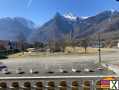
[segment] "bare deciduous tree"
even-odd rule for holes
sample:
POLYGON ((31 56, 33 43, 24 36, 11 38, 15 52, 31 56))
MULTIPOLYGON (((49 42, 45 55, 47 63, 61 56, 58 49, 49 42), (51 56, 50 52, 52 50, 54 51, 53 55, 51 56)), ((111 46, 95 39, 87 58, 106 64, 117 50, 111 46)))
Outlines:
POLYGON ((81 45, 84 49, 85 51, 85 55, 87 52, 87 48, 89 44, 89 39, 86 38, 86 39, 81 40, 80 43, 80 47, 81 45))

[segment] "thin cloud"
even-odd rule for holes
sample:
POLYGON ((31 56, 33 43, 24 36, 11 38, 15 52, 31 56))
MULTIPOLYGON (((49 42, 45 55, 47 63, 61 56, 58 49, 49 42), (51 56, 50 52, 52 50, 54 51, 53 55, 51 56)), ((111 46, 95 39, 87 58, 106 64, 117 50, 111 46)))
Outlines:
POLYGON ((27 8, 29 8, 31 5, 33 0, 29 0, 27 4, 27 8))

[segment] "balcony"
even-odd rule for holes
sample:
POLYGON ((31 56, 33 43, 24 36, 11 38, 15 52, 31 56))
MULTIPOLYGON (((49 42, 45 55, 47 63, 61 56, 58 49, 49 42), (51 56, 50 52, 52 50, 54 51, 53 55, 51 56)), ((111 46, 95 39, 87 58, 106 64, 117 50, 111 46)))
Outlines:
MULTIPOLYGON (((100 80, 103 80, 101 79, 108 76, 41 76, 39 77, 0 77, 0 90, 109 90, 107 89, 101 89, 100 86, 100 80)), ((117 76, 112 76, 115 77, 117 76)))

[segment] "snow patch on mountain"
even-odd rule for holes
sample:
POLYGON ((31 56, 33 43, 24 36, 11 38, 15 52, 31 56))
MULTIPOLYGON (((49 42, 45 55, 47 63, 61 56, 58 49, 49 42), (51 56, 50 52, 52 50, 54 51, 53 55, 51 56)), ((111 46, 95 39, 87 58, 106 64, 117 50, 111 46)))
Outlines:
POLYGON ((72 20, 76 20, 78 18, 71 13, 67 13, 69 14, 64 14, 63 16, 68 19, 72 20))
POLYGON ((79 18, 84 19, 86 19, 90 17, 88 16, 82 16, 79 18))
POLYGON ((78 17, 79 19, 82 20, 89 18, 89 16, 79 16, 81 17, 76 16, 71 13, 68 13, 63 15, 64 17, 64 18, 72 20, 75 20, 73 21, 77 20, 78 17))

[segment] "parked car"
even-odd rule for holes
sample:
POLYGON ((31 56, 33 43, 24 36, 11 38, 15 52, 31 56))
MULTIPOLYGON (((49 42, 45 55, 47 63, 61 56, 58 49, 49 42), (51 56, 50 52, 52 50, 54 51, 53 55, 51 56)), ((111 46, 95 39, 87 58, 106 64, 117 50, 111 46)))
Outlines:
POLYGON ((7 66, 3 64, 0 64, 0 71, 2 71, 2 70, 7 68, 7 66))
POLYGON ((24 74, 25 73, 22 69, 22 67, 18 67, 16 70, 16 74, 24 74))
POLYGON ((7 68, 3 68, 5 69, 2 69, 2 73, 6 74, 10 74, 10 73, 7 68))

